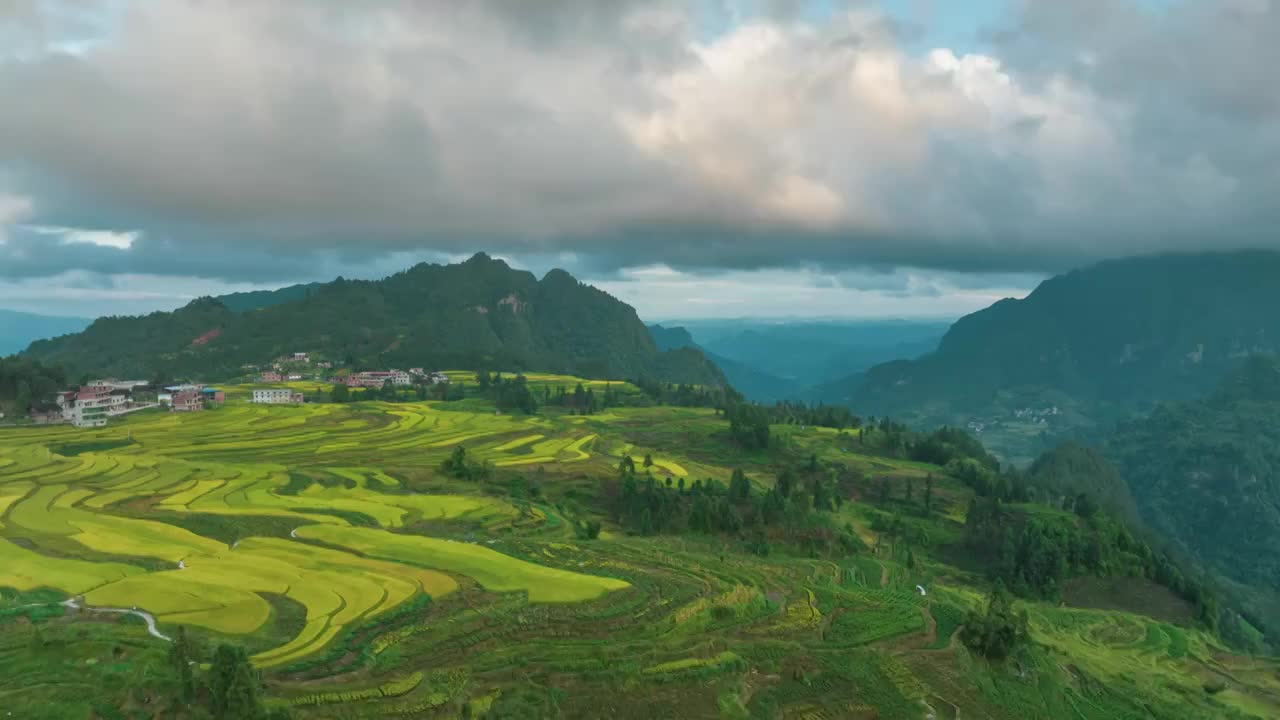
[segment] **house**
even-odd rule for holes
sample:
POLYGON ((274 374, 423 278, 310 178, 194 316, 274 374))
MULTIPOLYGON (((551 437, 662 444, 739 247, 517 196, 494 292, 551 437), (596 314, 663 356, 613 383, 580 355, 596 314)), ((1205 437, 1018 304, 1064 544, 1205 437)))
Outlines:
POLYGON ((192 412, 199 411, 204 409, 204 395, 201 390, 191 389, 174 392, 170 403, 172 412, 192 412))
POLYGON ((113 390, 123 390, 132 392, 134 390, 148 386, 150 383, 144 380, 128 380, 106 379, 92 380, 88 385, 96 387, 107 387, 113 390))
POLYGON ((116 393, 111 387, 86 385, 77 390, 61 393, 55 398, 63 417, 77 427, 100 427, 105 425, 109 415, 119 414, 130 403, 127 393, 116 393))
POLYGON ((298 373, 291 373, 285 377, 289 381, 299 381, 303 379, 302 375, 298 373))
POLYGON ((294 352, 291 359, 294 361, 306 362, 310 363, 309 358, 307 353, 303 352, 294 352))
POLYGON ((222 390, 206 387, 200 390, 202 396, 205 401, 215 404, 225 404, 225 394, 222 390))
POLYGON ((447 384, 451 381, 448 376, 442 372, 432 372, 427 377, 428 382, 432 384, 447 384))
POLYGON ((263 373, 259 376, 257 381, 261 383, 283 382, 285 378, 278 372, 272 372, 268 371, 263 373))
POLYGON ((324 369, 328 369, 332 368, 332 363, 328 361, 323 361, 316 363, 316 367, 324 369))
POLYGON ((167 386, 160 389, 157 394, 157 402, 162 405, 172 405, 173 397, 176 393, 187 391, 199 391, 203 389, 204 385, 194 384, 180 384, 182 385, 167 386))
POLYGON ((255 389, 252 393, 252 402, 262 404, 300 404, 304 402, 304 398, 302 393, 286 389, 255 389))
POLYGON ((425 375, 424 369, 419 367, 415 368, 410 368, 408 372, 411 375, 415 377, 420 377, 425 375))
POLYGON ((392 369, 388 371, 367 371, 354 373, 341 380, 350 387, 381 388, 389 381, 392 385, 403 386, 412 385, 413 381, 412 376, 407 372, 392 369))

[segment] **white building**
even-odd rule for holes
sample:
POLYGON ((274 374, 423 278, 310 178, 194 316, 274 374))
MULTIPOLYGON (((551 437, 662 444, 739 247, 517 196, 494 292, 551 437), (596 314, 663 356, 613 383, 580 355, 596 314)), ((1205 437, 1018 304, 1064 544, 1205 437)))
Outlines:
POLYGON ((77 391, 61 393, 57 397, 57 403, 62 413, 63 418, 77 427, 100 427, 106 425, 109 416, 120 414, 129 406, 129 397, 122 393, 113 393, 112 388, 108 386, 90 386, 86 385, 77 391))
POLYGON ((252 392, 252 402, 262 404, 299 404, 303 402, 304 398, 302 393, 287 389, 254 389, 252 392))

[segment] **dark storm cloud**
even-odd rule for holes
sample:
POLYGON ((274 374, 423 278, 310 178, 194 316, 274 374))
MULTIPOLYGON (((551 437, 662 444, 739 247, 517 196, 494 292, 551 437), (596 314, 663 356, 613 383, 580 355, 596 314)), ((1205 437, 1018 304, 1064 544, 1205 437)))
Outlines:
POLYGON ((1121 0, 1024 3, 997 36, 994 57, 904 50, 901 28, 859 2, 816 22, 803 3, 560 2, 225 3, 171 2, 110 4, 0 0, 0 37, 24 36, 0 57, 0 277, 38 277, 66 270, 187 275, 259 282, 310 278, 342 257, 365 263, 396 253, 488 251, 549 258, 569 253, 578 267, 597 273, 659 263, 692 270, 820 266, 830 268, 910 266, 979 273, 1054 271, 1103 257, 1175 249, 1279 245, 1280 97, 1270 73, 1280 64, 1280 9, 1264 0, 1182 3, 1158 12, 1121 0), (62 243, 20 231, 22 223, 141 233, 129 250, 62 243), (706 14, 734 21, 713 39, 705 34, 706 14))

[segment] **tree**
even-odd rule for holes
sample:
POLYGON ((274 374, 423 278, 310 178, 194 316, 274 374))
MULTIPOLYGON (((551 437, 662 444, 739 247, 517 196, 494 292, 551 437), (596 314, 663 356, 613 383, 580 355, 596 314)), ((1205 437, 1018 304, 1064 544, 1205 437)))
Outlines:
POLYGON ((995 660, 1003 659, 1028 640, 1028 618, 1025 611, 1014 612, 1011 598, 1002 582, 997 582, 990 597, 985 613, 971 612, 966 616, 962 638, 966 645, 988 658, 995 660))
POLYGON ((794 484, 794 476, 791 470, 787 467, 778 475, 775 486, 779 494, 784 500, 791 496, 794 484))
POLYGON ((646 453, 643 459, 643 467, 648 468, 652 467, 654 463, 651 454, 646 453))
POLYGON ((883 503, 887 503, 890 497, 890 485, 888 477, 882 477, 880 482, 879 493, 880 501, 883 503))
POLYGON ((210 671, 210 702, 214 717, 220 720, 242 720, 259 718, 263 713, 257 680, 247 654, 243 647, 223 643, 215 651, 210 671))
POLYGON ((926 487, 924 497, 924 503, 926 514, 931 513, 932 509, 933 490, 934 480, 932 474, 928 474, 926 480, 926 487))
POLYGON ((751 485, 744 472, 740 469, 735 469, 731 476, 728 492, 729 497, 732 502, 741 503, 750 499, 751 491, 751 485))
POLYGON ((912 478, 908 477, 906 484, 904 497, 906 502, 909 504, 913 501, 913 482, 912 478))
POLYGON ((169 653, 169 660, 170 664, 179 677, 181 698, 184 703, 190 703, 194 697, 195 687, 192 669, 193 660, 190 641, 184 626, 178 626, 169 653))

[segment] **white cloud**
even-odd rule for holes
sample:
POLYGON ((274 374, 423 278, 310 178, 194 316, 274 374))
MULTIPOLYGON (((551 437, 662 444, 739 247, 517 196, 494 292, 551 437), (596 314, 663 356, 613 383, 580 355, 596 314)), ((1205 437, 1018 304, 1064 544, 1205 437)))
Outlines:
POLYGON ((28 225, 23 228, 36 234, 57 237, 60 243, 64 245, 90 245, 121 250, 129 250, 142 234, 138 231, 130 231, 124 232, 38 225, 28 225))
POLYGON ((1024 297, 1042 278, 1035 276, 992 276, 983 281, 935 271, 899 269, 887 274, 851 271, 835 275, 816 269, 737 271, 711 274, 682 272, 662 265, 626 270, 617 279, 597 280, 592 283, 635 307, 645 320, 668 320, 741 317, 764 318, 821 317, 829 318, 862 319, 885 317, 939 319, 954 319, 1006 297, 1024 297))
POLYGON ((4 245, 7 240, 8 229, 29 216, 33 210, 33 204, 29 197, 21 196, 0 192, 0 245, 4 245))

